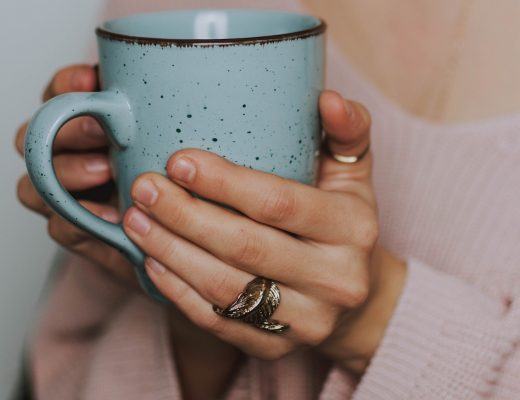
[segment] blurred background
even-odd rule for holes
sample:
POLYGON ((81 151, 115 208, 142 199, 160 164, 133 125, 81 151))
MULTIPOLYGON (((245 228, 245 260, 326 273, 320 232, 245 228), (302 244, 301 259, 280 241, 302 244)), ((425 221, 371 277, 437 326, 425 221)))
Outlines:
POLYGON ((16 182, 24 172, 24 163, 14 150, 13 141, 18 126, 35 112, 39 105, 42 91, 49 79, 58 68, 68 64, 87 61, 94 42, 94 28, 102 11, 103 0, 76 1, 66 0, 1 0, 0 5, 0 131, 0 180, 2 189, 0 193, 0 337, 0 400, 7 400, 10 396, 18 379, 23 345, 38 310, 38 303, 49 269, 56 254, 57 248, 46 235, 46 226, 43 219, 25 210, 16 200, 16 182))

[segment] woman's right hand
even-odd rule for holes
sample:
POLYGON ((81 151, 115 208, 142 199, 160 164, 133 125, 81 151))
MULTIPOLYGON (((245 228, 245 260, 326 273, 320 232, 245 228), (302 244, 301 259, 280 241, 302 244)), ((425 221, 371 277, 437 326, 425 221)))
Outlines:
MULTIPOLYGON (((107 154, 107 138, 100 126, 92 117, 81 117, 68 122, 60 131, 54 144, 54 167, 59 180, 68 191, 78 193, 77 197, 83 206, 96 215, 111 222, 120 222, 120 216, 115 205, 115 193, 111 200, 100 202, 82 198, 82 194, 110 183, 112 175, 107 154)), ((20 178, 17 187, 18 198, 23 205, 47 218, 49 235, 62 246, 95 262, 135 287, 139 286, 131 264, 116 250, 77 227, 57 214, 46 205, 26 174, 20 178)), ((42 100, 47 101, 56 96, 70 92, 84 92, 95 91, 98 86, 96 69, 87 65, 77 65, 65 68, 56 73, 44 92, 42 100)), ((26 121, 18 130, 16 137, 16 148, 23 158, 25 136, 28 124, 26 121)))

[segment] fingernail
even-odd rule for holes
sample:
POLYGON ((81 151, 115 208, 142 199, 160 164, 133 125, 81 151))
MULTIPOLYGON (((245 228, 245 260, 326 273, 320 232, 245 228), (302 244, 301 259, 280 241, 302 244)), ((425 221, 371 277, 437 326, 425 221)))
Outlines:
POLYGON ((72 89, 75 90, 81 90, 83 87, 84 76, 82 72, 83 71, 76 70, 71 73, 70 78, 70 84, 72 89))
POLYGON ((150 231, 151 227, 150 221, 148 217, 143 213, 137 209, 133 209, 128 219, 127 226, 133 231, 139 235, 146 235, 150 231))
POLYGON ((81 127, 84 133, 88 134, 92 136, 97 137, 104 136, 104 132, 99 123, 89 117, 82 122, 82 126, 81 127))
POLYGON ((193 180, 195 176, 196 170, 194 163, 190 160, 185 157, 180 157, 173 164, 171 173, 173 178, 179 181, 188 183, 193 180))
POLYGON ((157 274, 160 275, 164 274, 166 272, 166 268, 160 263, 154 259, 150 257, 148 257, 145 261, 145 265, 148 269, 157 274))
POLYGON ((102 218, 108 222, 117 223, 120 221, 120 214, 117 210, 113 209, 109 209, 102 212, 101 217, 102 218))
POLYGON ((158 197, 158 190, 152 182, 148 180, 140 181, 136 189, 134 194, 135 200, 144 205, 149 207, 153 205, 156 201, 158 197))
POLYGON ((85 164, 85 168, 87 172, 92 173, 97 173, 104 172, 108 171, 110 167, 107 159, 103 158, 95 158, 88 160, 85 164))

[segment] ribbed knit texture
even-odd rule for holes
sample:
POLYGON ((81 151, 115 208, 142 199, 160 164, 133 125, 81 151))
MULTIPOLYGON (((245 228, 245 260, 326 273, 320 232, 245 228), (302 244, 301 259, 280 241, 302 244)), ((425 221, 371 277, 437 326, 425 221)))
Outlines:
MULTIPOLYGON (((408 275, 404 290, 384 338, 368 369, 358 384, 346 373, 310 351, 295 353, 275 363, 249 359, 230 387, 227 399, 310 399, 398 400, 427 399, 484 399, 507 400, 520 398, 520 195, 520 115, 459 124, 434 124, 412 116, 389 102, 349 64, 329 41, 328 86, 367 105, 373 116, 374 183, 379 203, 381 226, 381 244, 408 261, 408 275)), ((148 400, 181 398, 172 351, 169 346, 165 309, 142 296, 120 287, 93 265, 72 255, 49 299, 32 343, 32 369, 38 398, 43 400, 100 399, 148 400)), ((212 6, 210 1, 160 1, 114 0, 108 6, 108 15, 176 7, 212 6)), ((301 9, 296 1, 261 1, 220 1, 217 6, 301 9)))

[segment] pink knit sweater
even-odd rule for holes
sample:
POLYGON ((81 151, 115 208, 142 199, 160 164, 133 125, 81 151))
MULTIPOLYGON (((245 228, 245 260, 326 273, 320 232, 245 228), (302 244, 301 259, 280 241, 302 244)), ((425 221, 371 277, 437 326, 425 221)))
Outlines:
MULTIPOLYGON (((409 271, 404 291, 382 342, 360 382, 356 383, 349 375, 311 351, 298 352, 274 363, 250 358, 231 385, 227 399, 343 399, 366 400, 445 399, 520 399, 520 165, 520 115, 468 123, 435 124, 413 117, 390 103, 353 69, 329 42, 328 86, 367 105, 373 116, 374 181, 379 203, 381 222, 381 244, 407 260, 409 271)), ((75 256, 70 256, 66 267, 55 284, 32 341, 32 370, 37 398, 44 400, 99 399, 152 400, 181 398, 174 358, 170 347, 165 309, 149 300, 117 285, 95 266, 75 256)), ((265 0, 261 2, 225 1, 218 5, 298 9, 298 3, 265 0)), ((117 8, 124 3, 127 12, 143 11, 145 1, 113 1, 107 13, 120 14, 117 8)), ((197 6, 203 2, 176 1, 173 6, 197 6)), ((153 2, 155 9, 172 8, 170 2, 153 2)))

